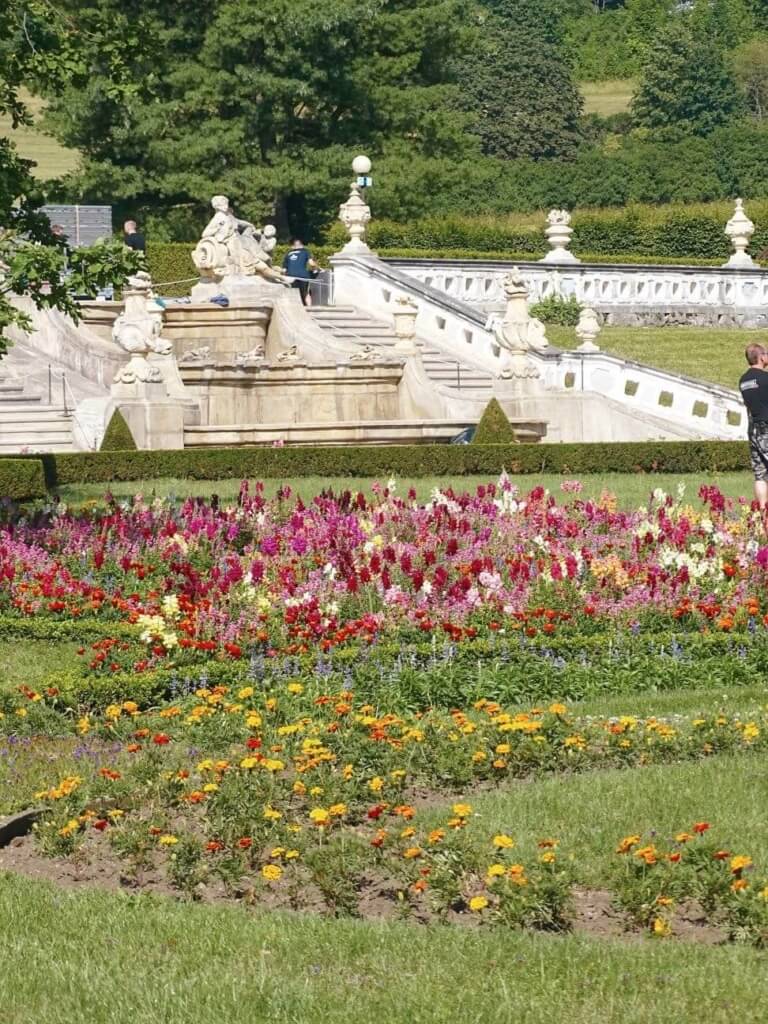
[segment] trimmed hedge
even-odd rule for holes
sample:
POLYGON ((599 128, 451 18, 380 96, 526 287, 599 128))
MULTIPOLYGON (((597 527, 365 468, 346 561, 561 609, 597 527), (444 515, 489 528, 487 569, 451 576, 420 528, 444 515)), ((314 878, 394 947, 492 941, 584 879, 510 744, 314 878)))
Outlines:
POLYGON ((40 456, 49 488, 73 484, 169 478, 202 480, 317 476, 326 477, 384 477, 392 474, 402 477, 482 475, 498 475, 502 469, 515 474, 560 473, 677 473, 743 471, 749 467, 747 442, 733 441, 646 442, 571 444, 545 444, 364 446, 207 449, 203 450, 58 453, 40 456))
POLYGON ((112 451, 137 450, 136 444, 127 422, 118 408, 113 414, 106 430, 100 447, 100 451, 112 451))
POLYGON ((0 499, 27 500, 45 497, 46 493, 46 479, 41 461, 36 458, 2 458, 0 462, 0 499))
POLYGON ((498 444, 513 444, 517 441, 514 429, 498 400, 494 396, 486 407, 477 426, 475 434, 471 443, 477 445, 498 444))

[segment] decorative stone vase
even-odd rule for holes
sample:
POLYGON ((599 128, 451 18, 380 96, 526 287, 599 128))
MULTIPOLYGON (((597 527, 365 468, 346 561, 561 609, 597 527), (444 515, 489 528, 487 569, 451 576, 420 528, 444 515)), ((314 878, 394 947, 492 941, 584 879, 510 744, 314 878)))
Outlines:
POLYGON ((547 219, 547 226, 544 233, 551 249, 540 262, 549 263, 577 263, 581 262, 569 250, 574 228, 570 227, 571 217, 568 211, 561 209, 552 209, 549 213, 547 219))
POLYGON ((398 339, 394 347, 396 351, 410 353, 416 352, 416 323, 419 310, 417 305, 406 295, 396 300, 393 314, 395 335, 398 339))
POLYGON ((113 339, 130 357, 129 362, 119 370, 114 380, 115 385, 136 385, 162 383, 163 377, 160 368, 148 361, 147 356, 151 353, 166 356, 172 351, 172 343, 160 337, 162 326, 162 315, 149 308, 152 298, 152 283, 149 273, 140 270, 135 276, 129 278, 128 285, 124 291, 125 309, 115 320, 112 330, 113 339))
POLYGON ((601 330, 601 325, 598 317, 596 313, 593 309, 586 307, 581 312, 575 332, 581 343, 576 351, 588 353, 600 351, 599 347, 594 343, 601 330))
POLYGON ((371 250, 364 240, 366 227, 371 218, 371 210, 362 197, 360 187, 354 181, 351 185, 350 197, 340 206, 339 219, 344 225, 350 235, 350 239, 341 250, 342 253, 357 253, 368 254, 371 250))
POLYGON ((754 260, 746 251, 756 227, 745 212, 742 199, 737 197, 733 215, 727 223, 724 232, 731 242, 734 251, 730 258, 723 266, 728 267, 744 267, 748 268, 757 266, 754 260))

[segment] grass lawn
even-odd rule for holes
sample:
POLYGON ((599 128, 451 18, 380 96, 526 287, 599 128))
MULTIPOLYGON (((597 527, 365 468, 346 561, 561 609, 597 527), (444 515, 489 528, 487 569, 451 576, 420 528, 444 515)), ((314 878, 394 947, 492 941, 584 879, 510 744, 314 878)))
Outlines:
POLYGON ((80 660, 76 654, 79 644, 71 643, 62 643, 54 644, 36 641, 13 640, 5 643, 0 643, 0 692, 24 685, 34 688, 42 684, 47 677, 54 673, 76 667, 80 660))
MULTIPOLYGON (((64 147, 51 137, 45 134, 35 126, 29 127, 23 126, 13 130, 11 119, 8 115, 0 114, 0 135, 9 138, 15 145, 22 158, 35 161, 37 166, 33 169, 35 176, 42 180, 59 177, 75 169, 79 161, 79 153, 64 147)), ((35 120, 39 120, 43 104, 40 98, 24 94, 22 98, 29 108, 35 120)))
MULTIPOLYGON (((586 475, 573 474, 583 483, 582 497, 598 498, 605 489, 615 494, 621 504, 628 507, 643 504, 654 489, 661 488, 672 494, 680 483, 685 484, 687 497, 694 505, 698 504, 697 492, 702 483, 715 484, 730 498, 752 497, 752 477, 746 469, 744 473, 702 474, 621 474, 613 473, 586 475)), ((141 494, 146 500, 156 496, 172 496, 179 498, 198 496, 209 498, 215 494, 225 501, 235 500, 240 488, 240 480, 199 481, 195 480, 154 479, 108 484, 91 484, 69 485, 58 489, 63 502, 75 506, 90 502, 100 502, 108 490, 119 499, 141 494)), ((369 492, 376 480, 356 478, 326 478, 307 477, 264 480, 266 496, 272 497, 279 487, 287 485, 307 503, 324 488, 330 488, 337 492, 348 490, 369 492)), ((412 486, 416 491, 418 500, 426 501, 435 487, 453 487, 457 492, 472 491, 479 485, 495 482, 495 478, 487 476, 466 476, 450 478, 427 477, 414 479, 402 478, 397 480, 397 494, 405 497, 412 486)), ((523 495, 540 484, 559 498, 570 500, 571 496, 561 492, 561 485, 568 477, 551 474, 511 476, 523 495)), ((378 481, 386 486, 386 479, 378 481)))
POLYGON ((283 1024, 368 1024, 373 1018, 393 1024, 457 1021, 487 1024, 568 1021, 574 1024, 647 1024, 663 1019, 686 1023, 706 1019, 713 1024, 762 1022, 768 993, 768 976, 762 954, 734 947, 718 949, 671 943, 612 942, 495 932, 478 933, 458 928, 412 928, 404 924, 375 924, 175 904, 158 899, 60 891, 46 885, 0 876, 0 926, 3 942, 3 970, 0 976, 0 1019, 9 1024, 32 1024, 42 1019, 54 1024, 118 1024, 139 1020, 177 1024, 279 1022, 283 1024))
MULTIPOLYGON (((685 327, 669 328, 649 328, 607 327, 600 334, 598 345, 607 352, 691 377, 713 382, 735 390, 739 378, 746 368, 744 349, 752 340, 761 341, 768 339, 765 331, 685 327)), ((573 328, 549 326, 547 332, 551 342, 559 348, 575 348, 578 344, 573 328)))
POLYGON ((628 111, 637 83, 632 79, 614 79, 598 82, 584 82, 579 85, 584 99, 584 114, 596 113, 604 117, 628 111))

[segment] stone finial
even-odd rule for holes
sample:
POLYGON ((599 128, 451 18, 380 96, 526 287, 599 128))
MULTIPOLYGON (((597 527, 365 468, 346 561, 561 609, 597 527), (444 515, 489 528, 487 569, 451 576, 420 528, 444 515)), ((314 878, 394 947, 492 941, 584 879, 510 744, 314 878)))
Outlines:
POLYGON ((371 213, 370 208, 362 197, 360 187, 356 182, 352 182, 350 195, 346 202, 340 206, 339 219, 344 225, 350 235, 350 239, 340 251, 348 253, 370 253, 369 247, 364 240, 366 228, 371 219, 371 213))
POLYGON ((756 227, 746 214, 742 198, 736 198, 734 212, 727 223, 724 232, 731 242, 734 251, 730 258, 723 266, 728 267, 753 267, 757 265, 752 257, 746 251, 756 227))
POLYGON ((540 262, 549 263, 579 263, 580 261, 568 250, 574 230, 571 226, 571 215, 566 209, 551 209, 547 217, 547 226, 544 233, 551 249, 540 262))
POLYGON ((599 352, 599 347, 594 343, 601 330, 601 324, 598 316, 594 310, 588 307, 584 307, 581 312, 578 323, 575 330, 577 337, 581 343, 577 349, 580 352, 599 352))
POLYGON ((416 325, 419 309, 418 305, 408 296, 402 296, 395 301, 393 312, 394 328, 397 341, 394 347, 396 351, 413 354, 416 350, 416 325))

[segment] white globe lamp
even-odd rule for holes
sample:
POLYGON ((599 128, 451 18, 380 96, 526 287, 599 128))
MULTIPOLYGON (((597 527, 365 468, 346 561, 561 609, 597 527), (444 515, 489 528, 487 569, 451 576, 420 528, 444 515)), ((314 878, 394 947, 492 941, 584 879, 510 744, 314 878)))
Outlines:
POLYGON ((371 161, 366 155, 359 155, 352 161, 352 168, 355 174, 359 176, 367 176, 371 170, 372 166, 371 161))

